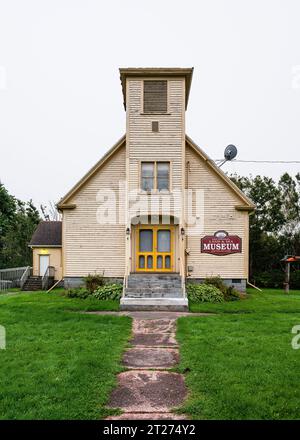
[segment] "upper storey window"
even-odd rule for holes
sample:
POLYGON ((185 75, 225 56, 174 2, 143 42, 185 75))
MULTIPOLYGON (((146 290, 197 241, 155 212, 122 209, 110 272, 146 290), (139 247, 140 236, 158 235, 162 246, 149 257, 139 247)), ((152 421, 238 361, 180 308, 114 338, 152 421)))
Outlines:
POLYGON ((141 188, 143 191, 150 192, 153 190, 158 191, 170 191, 170 162, 141 162, 141 188))
POLYGON ((167 103, 168 99, 167 92, 168 87, 167 86, 167 80, 144 80, 143 105, 143 113, 152 113, 156 114, 163 113, 167 113, 168 107, 167 103))

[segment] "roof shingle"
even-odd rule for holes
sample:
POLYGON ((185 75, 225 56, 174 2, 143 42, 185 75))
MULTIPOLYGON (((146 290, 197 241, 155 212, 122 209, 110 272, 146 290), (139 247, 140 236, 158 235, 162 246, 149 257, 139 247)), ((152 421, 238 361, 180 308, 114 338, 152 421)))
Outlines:
POLYGON ((62 246, 62 221, 43 221, 40 222, 32 236, 28 246, 62 246))

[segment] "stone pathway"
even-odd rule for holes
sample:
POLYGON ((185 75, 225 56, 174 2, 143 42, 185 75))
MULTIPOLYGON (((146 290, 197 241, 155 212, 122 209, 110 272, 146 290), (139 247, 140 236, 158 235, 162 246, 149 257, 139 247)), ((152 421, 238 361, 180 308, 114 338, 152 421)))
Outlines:
POLYGON ((168 369, 172 368, 179 362, 179 354, 178 347, 175 337, 176 317, 188 315, 184 313, 148 312, 125 313, 133 318, 133 336, 131 340, 132 348, 127 349, 123 357, 123 365, 129 370, 118 375, 118 387, 112 392, 109 404, 109 408, 119 408, 123 411, 123 415, 107 417, 108 420, 145 420, 149 419, 178 420, 186 418, 170 412, 175 408, 181 405, 187 396, 187 392, 183 375, 168 371, 168 369))

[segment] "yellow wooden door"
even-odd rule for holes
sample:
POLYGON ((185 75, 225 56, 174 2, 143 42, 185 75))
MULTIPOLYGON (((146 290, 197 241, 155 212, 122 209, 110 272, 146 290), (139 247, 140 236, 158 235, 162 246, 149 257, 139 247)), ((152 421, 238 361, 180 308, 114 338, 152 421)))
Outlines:
POLYGON ((149 272, 174 272, 174 226, 166 225, 139 225, 136 230, 136 271, 149 272))

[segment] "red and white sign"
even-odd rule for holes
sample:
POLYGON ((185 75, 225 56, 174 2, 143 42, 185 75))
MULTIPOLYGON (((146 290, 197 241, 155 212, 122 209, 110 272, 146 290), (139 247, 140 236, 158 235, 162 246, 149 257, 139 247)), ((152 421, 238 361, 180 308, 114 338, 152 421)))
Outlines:
POLYGON ((206 236, 201 239, 201 252, 216 255, 221 255, 219 256, 237 253, 242 253, 242 240, 239 236, 235 235, 229 235, 225 230, 221 230, 216 232, 211 236, 206 236))

